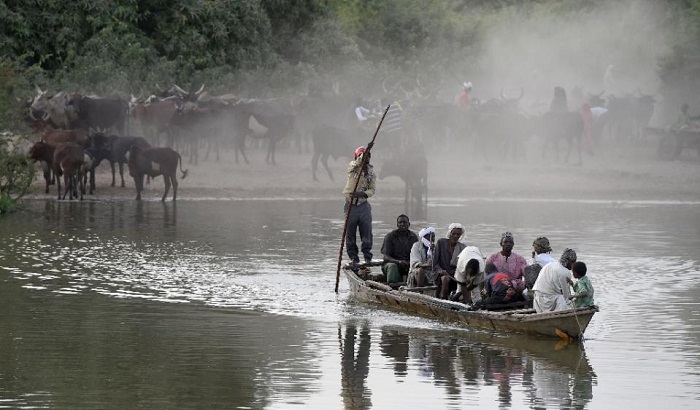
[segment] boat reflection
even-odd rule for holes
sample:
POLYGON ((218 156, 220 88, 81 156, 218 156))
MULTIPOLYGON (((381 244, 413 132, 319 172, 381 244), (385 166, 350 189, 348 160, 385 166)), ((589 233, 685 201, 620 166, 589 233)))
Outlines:
MULTIPOLYGON (((381 363, 393 371, 394 382, 414 383, 418 380, 428 381, 438 398, 437 407, 450 403, 450 407, 469 402, 476 404, 482 400, 496 400, 500 407, 525 406, 532 408, 583 408, 591 401, 597 378, 586 356, 583 343, 561 344, 549 339, 534 338, 521 335, 505 336, 483 332, 431 331, 383 327, 380 331, 379 345, 370 343, 370 325, 365 322, 348 322, 339 332, 342 360, 342 395, 346 409, 366 409, 372 407, 372 394, 366 383, 371 370, 380 372, 381 363), (370 352, 378 350, 384 360, 375 357, 369 365, 370 352)), ((425 389, 425 383, 421 382, 416 388, 425 389)), ((375 394, 385 394, 386 388, 375 394)))

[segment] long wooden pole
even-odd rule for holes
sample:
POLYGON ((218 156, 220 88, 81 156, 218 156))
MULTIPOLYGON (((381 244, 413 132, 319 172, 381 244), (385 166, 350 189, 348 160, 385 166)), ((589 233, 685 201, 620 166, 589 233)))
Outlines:
MULTIPOLYGON (((362 173, 370 156, 370 151, 373 146, 384 119, 386 116, 391 105, 387 105, 387 106, 378 124, 371 141, 367 146, 365 153, 363 153, 360 170, 357 174, 354 188, 352 193, 356 192, 360 179, 362 173)), ((335 293, 338 293, 339 280, 343 254, 346 235, 347 233, 349 217, 355 200, 351 200, 346 213, 342 237, 340 247, 335 285, 335 293)))

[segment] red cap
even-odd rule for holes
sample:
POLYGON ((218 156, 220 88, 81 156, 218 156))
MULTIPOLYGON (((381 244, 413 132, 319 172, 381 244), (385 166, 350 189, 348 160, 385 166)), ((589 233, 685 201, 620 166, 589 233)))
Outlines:
POLYGON ((357 148, 354 153, 355 158, 356 160, 359 156, 365 152, 365 147, 363 146, 361 146, 357 148))

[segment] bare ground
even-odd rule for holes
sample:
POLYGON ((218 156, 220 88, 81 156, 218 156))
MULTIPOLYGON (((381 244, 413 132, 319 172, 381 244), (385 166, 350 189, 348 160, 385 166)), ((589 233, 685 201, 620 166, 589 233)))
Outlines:
MULTIPOLYGON (((429 167, 428 176, 429 198, 500 198, 603 199, 609 200, 700 201, 700 158, 695 151, 684 151, 678 161, 661 161, 656 158, 653 143, 646 146, 623 149, 609 149, 592 156, 584 154, 582 165, 565 164, 562 160, 556 161, 553 157, 543 160, 539 154, 517 160, 498 158, 469 160, 469 155, 454 152, 432 153, 428 155, 429 167)), ((278 150, 277 165, 266 165, 265 150, 260 148, 248 150, 250 164, 235 163, 233 152, 222 152, 221 161, 200 161, 197 166, 187 163, 187 158, 183 155, 183 168, 190 170, 187 178, 180 181, 178 197, 182 199, 193 198, 252 198, 301 197, 320 198, 339 197, 344 183, 347 158, 328 161, 337 180, 331 181, 323 169, 319 168, 319 181, 313 181, 311 175, 311 153, 299 153, 293 146, 278 150)), ((119 188, 119 174, 116 188, 110 187, 111 175, 108 164, 102 163, 98 169, 96 194, 87 198, 92 200, 135 199, 135 190, 133 180, 125 169, 126 188, 119 188)), ((397 176, 378 181, 377 196, 403 197, 403 183, 397 176)), ((145 200, 160 199, 164 190, 162 178, 158 177, 146 187, 143 196, 145 200)), ((55 187, 51 187, 50 194, 45 196, 43 179, 39 173, 27 198, 55 198, 55 187)), ((373 163, 381 175, 382 145, 377 143, 373 163)))

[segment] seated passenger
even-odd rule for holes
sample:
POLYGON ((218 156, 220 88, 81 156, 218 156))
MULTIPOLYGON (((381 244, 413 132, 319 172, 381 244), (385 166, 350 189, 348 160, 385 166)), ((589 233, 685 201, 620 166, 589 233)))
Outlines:
POLYGON ((433 257, 435 234, 435 230, 431 227, 427 227, 419 232, 418 236, 419 240, 413 244, 410 254, 410 269, 408 283, 409 288, 414 286, 421 287, 426 286, 428 281, 427 277, 430 276, 433 269, 433 257))
POLYGON ((562 254, 559 262, 549 263, 542 268, 533 287, 534 293, 534 297, 533 306, 537 313, 562 310, 569 308, 569 299, 571 295, 570 291, 569 282, 571 282, 569 271, 575 262, 577 257, 575 251, 567 248, 562 254))
POLYGON ((461 240, 464 233, 464 227, 459 223, 451 223, 448 228, 446 237, 438 239, 435 245, 434 256, 435 269, 433 271, 434 278, 430 278, 437 286, 436 297, 443 299, 448 299, 451 292, 457 290, 457 283, 455 279, 455 272, 459 255, 466 246, 461 240))
POLYGON ((542 267, 552 262, 556 262, 556 259, 553 258, 550 253, 552 250, 548 238, 544 237, 539 237, 534 240, 533 245, 533 257, 530 263, 531 265, 538 264, 542 267))
POLYGON ((512 251, 514 244, 514 239, 511 232, 506 232, 501 235, 500 245, 502 250, 493 254, 487 259, 486 263, 493 263, 499 272, 508 274, 513 286, 518 292, 522 292, 525 287, 523 281, 524 268, 528 265, 524 257, 512 251))
POLYGON ((484 258, 478 247, 472 246, 467 246, 461 252, 458 257, 457 267, 455 273, 455 278, 459 286, 459 290, 457 300, 461 297, 464 304, 471 304, 481 300, 481 290, 485 276, 484 270, 485 266, 484 258))
POLYGON ((542 268, 537 262, 535 264, 527 266, 524 270, 524 278, 525 290, 523 291, 523 295, 526 300, 532 300, 534 297, 534 291, 532 290, 535 283, 542 268))
POLYGON ((483 305, 497 305, 517 302, 521 302, 525 300, 521 292, 518 292, 513 286, 510 276, 507 274, 502 272, 498 272, 495 265, 487 262, 485 269, 486 276, 484 284, 484 296, 483 305))
POLYGON ((397 217, 397 229, 390 232, 385 236, 381 251, 383 258, 382 272, 387 276, 387 283, 396 283, 403 281, 403 275, 407 275, 410 267, 409 263, 412 245, 419 240, 417 235, 409 229, 410 223, 408 216, 402 214, 397 217))
POLYGON ((573 286, 574 294, 570 296, 570 300, 574 300, 574 307, 578 308, 595 306, 593 298, 594 292, 592 284, 587 275, 587 268, 584 262, 577 261, 573 265, 572 269, 573 275, 577 280, 573 286))
POLYGON ((491 280, 498 272, 497 267, 492 263, 486 262, 484 272, 485 270, 484 288, 482 292, 483 297, 485 298, 492 292, 491 280))

